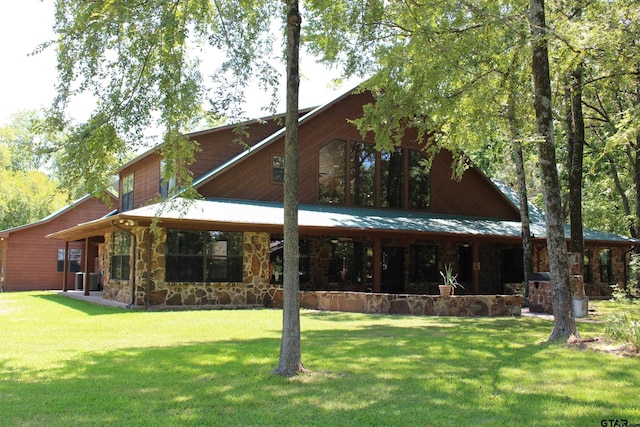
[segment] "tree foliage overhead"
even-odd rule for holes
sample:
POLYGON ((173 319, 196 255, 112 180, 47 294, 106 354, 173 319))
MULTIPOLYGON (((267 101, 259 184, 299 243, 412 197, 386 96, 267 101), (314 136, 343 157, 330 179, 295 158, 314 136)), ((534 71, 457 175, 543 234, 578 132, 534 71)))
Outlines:
MULTIPOLYGON (((281 16, 282 5, 277 2, 262 0, 228 1, 193 0, 131 2, 124 0, 102 0, 86 2, 58 0, 56 4, 55 39, 41 47, 55 46, 57 52, 59 79, 57 96, 49 115, 49 127, 56 130, 66 129, 69 139, 51 149, 60 152, 61 164, 70 168, 84 163, 82 172, 68 179, 85 181, 88 191, 103 188, 113 172, 112 164, 121 162, 133 150, 142 146, 150 129, 156 129, 164 138, 169 173, 185 171, 174 166, 192 158, 193 145, 183 139, 182 133, 203 116, 203 108, 208 102, 210 115, 241 114, 240 105, 244 97, 243 86, 257 76, 260 87, 271 92, 274 98, 278 74, 270 62, 274 49, 271 28, 274 17, 281 16), (68 105, 78 96, 88 96, 95 101, 95 108, 84 123, 78 125, 70 122, 66 114, 68 105), (79 153, 99 153, 96 159, 73 159, 79 153), (211 72, 210 76, 203 75, 204 66, 211 72)), ((189 181, 189 176, 181 176, 181 182, 189 181)))

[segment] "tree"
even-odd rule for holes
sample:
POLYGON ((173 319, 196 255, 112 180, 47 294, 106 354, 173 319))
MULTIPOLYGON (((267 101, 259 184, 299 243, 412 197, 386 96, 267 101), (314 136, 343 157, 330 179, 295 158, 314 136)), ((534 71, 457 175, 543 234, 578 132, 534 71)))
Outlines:
POLYGON ((57 183, 41 170, 46 162, 46 155, 41 154, 38 150, 40 137, 36 130, 40 119, 37 113, 33 111, 27 111, 13 115, 8 124, 0 127, 0 230, 23 225, 40 220, 65 205, 66 200, 65 193, 57 188, 57 183))
MULTIPOLYGON (((532 38, 520 2, 471 2, 451 0, 425 5, 415 2, 395 3, 377 2, 367 11, 359 11, 360 4, 354 6, 351 13, 340 13, 347 16, 360 16, 368 21, 358 26, 352 21, 345 23, 335 18, 315 27, 322 28, 345 25, 338 31, 327 31, 332 36, 335 32, 348 41, 341 52, 334 51, 335 42, 320 34, 316 35, 316 44, 328 61, 341 60, 340 54, 347 53, 346 70, 367 70, 375 73, 365 84, 376 96, 376 103, 365 108, 363 118, 355 121, 362 132, 374 130, 378 144, 394 145, 402 136, 406 127, 417 127, 425 152, 433 154, 443 147, 457 154, 482 146, 488 140, 518 140, 529 130, 517 128, 525 120, 515 121, 516 116, 528 117, 531 112, 521 107, 517 110, 512 97, 520 95, 527 86, 521 52, 532 38), (359 64, 364 55, 363 50, 368 50, 377 61, 366 68, 359 64)), ((576 333, 570 314, 571 300, 568 290, 569 283, 559 182, 556 171, 551 92, 546 46, 546 31, 540 30, 540 23, 532 20, 531 26, 536 54, 532 57, 539 134, 538 152, 547 211, 549 248, 552 274, 557 285, 555 295, 557 319, 552 339, 558 338, 565 330, 576 333), (540 90, 540 82, 546 82, 546 93, 540 90)), ((456 170, 460 174, 464 167, 464 155, 456 170)), ((320 1, 319 6, 328 6, 320 1)))
POLYGON ((532 36, 532 70, 535 92, 535 100, 536 120, 538 132, 538 149, 547 223, 547 243, 552 283, 552 304, 554 316, 554 328, 548 340, 565 339, 578 332, 572 312, 572 306, 567 259, 567 252, 564 233, 564 219, 556 161, 551 88, 548 53, 548 30, 545 17, 544 0, 531 0, 529 16, 532 36))
POLYGON ((287 17, 288 50, 287 119, 285 173, 286 178, 285 215, 285 295, 280 366, 274 371, 289 376, 302 369, 299 333, 297 247, 297 164, 298 50, 300 23, 297 1, 288 1, 285 10, 280 2, 267 0, 215 0, 175 1, 153 0, 133 3, 125 0, 102 0, 87 2, 60 0, 56 3, 56 41, 42 46, 55 45, 57 49, 59 77, 58 94, 49 117, 49 125, 55 129, 72 127, 68 140, 53 148, 61 152, 62 163, 69 168, 80 166, 74 153, 86 153, 84 160, 91 163, 79 177, 90 188, 103 185, 111 170, 100 159, 122 159, 132 147, 140 147, 148 127, 157 127, 164 136, 162 148, 168 174, 175 173, 179 182, 186 186, 191 182, 189 174, 178 175, 188 169, 176 167, 193 161, 193 144, 183 136, 183 130, 201 119, 202 105, 209 101, 211 115, 237 118, 243 114, 238 106, 244 99, 243 85, 254 80, 275 99, 279 73, 272 63, 274 40, 272 27, 278 17, 287 17), (89 92, 98 102, 87 123, 73 126, 65 116, 66 106, 77 92, 89 92), (222 58, 211 84, 204 81, 200 65, 206 56, 222 58))
POLYGON ((284 261, 283 290, 284 294, 283 311, 283 329, 279 361, 279 365, 274 372, 288 377, 305 370, 301 358, 299 302, 299 246, 298 223, 298 155, 299 151, 298 126, 299 60, 299 49, 301 26, 301 19, 297 0, 287 0, 287 37, 287 95, 285 149, 284 198, 284 261))

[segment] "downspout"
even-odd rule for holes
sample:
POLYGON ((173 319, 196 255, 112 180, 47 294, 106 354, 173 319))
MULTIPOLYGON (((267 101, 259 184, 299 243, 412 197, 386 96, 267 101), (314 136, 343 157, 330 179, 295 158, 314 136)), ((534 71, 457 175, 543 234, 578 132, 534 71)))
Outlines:
POLYGON ((133 251, 132 274, 132 278, 130 288, 131 298, 130 302, 127 306, 128 309, 135 305, 135 289, 136 267, 136 251, 137 241, 135 233, 116 224, 115 220, 112 220, 111 223, 112 226, 121 230, 131 235, 133 240, 133 251))

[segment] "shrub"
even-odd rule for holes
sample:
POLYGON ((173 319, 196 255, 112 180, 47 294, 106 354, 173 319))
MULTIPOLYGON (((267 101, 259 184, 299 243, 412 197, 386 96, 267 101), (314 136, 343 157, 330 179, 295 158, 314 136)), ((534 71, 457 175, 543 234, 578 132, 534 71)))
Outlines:
POLYGON ((605 335, 607 339, 627 343, 632 345, 636 352, 640 349, 640 321, 634 319, 629 312, 625 311, 611 313, 605 319, 605 335))

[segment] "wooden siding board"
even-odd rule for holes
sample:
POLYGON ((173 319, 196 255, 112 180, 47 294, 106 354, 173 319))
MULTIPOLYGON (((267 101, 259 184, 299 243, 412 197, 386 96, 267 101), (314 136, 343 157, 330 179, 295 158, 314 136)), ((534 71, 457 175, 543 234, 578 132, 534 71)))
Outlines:
MULTIPOLYGON (((475 168, 467 169, 460 181, 452 180, 451 166, 452 158, 449 152, 441 151, 434 159, 431 174, 431 212, 513 220, 519 220, 518 211, 486 177, 475 168)), ((374 135, 370 134, 363 138, 360 133, 347 119, 357 118, 361 114, 363 103, 369 102, 372 98, 367 93, 345 98, 309 121, 302 124, 299 131, 300 142, 299 179, 299 203, 318 204, 318 152, 320 148, 335 139, 351 140, 375 143, 374 135)), ((281 183, 274 183, 271 179, 271 159, 274 154, 284 155, 284 138, 280 137, 262 150, 246 158, 199 188, 200 193, 206 197, 213 197, 273 201, 283 201, 283 189, 281 183)), ((402 146, 406 148, 418 148, 413 135, 408 135, 402 146)))
MULTIPOLYGON (((57 249, 64 249, 64 242, 59 240, 47 239, 46 235, 105 215, 115 207, 115 199, 110 207, 98 199, 90 198, 49 221, 17 230, 11 233, 7 239, 5 259, 5 290, 12 291, 62 289, 63 273, 57 271, 57 249)), ((68 288, 72 289, 75 284, 75 273, 69 273, 67 281, 68 288)), ((71 242, 69 247, 82 249, 84 255, 84 242, 71 242)), ((90 263, 91 268, 94 263, 90 263)))

